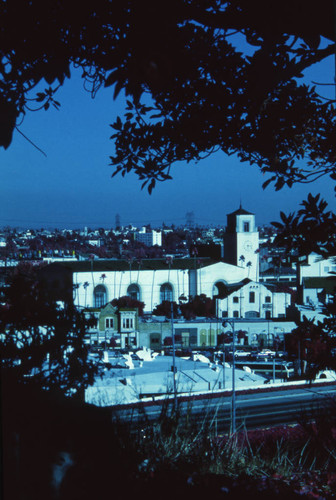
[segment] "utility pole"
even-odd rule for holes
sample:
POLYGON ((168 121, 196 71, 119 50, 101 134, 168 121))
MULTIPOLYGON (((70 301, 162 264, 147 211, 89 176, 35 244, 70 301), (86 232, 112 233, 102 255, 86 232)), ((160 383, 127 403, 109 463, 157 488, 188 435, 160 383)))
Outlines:
POLYGON ((231 326, 232 330, 233 341, 232 342, 232 353, 233 357, 232 364, 232 397, 231 420, 232 435, 236 433, 236 401, 235 378, 235 324, 234 320, 227 320, 223 323, 224 327, 227 323, 231 326))
POLYGON ((236 434, 236 401, 235 380, 235 326, 234 321, 232 321, 233 343, 232 342, 233 350, 232 372, 232 434, 236 434))
POLYGON ((173 364, 172 368, 173 374, 173 382, 174 402, 174 411, 176 411, 176 400, 177 396, 176 385, 176 372, 175 351, 175 339, 174 326, 173 305, 173 301, 171 301, 171 320, 172 336, 173 356, 173 364))

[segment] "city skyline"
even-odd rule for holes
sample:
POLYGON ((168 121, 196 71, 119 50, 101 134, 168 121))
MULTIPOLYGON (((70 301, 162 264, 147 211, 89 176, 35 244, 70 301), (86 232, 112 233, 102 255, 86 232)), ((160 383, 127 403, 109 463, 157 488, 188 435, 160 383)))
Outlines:
MULTIPOLYGON (((61 103, 61 108, 28 113, 19 129, 30 141, 15 131, 12 143, 6 151, 0 150, 0 193, 2 201, 0 215, 0 226, 45 228, 115 227, 115 218, 118 213, 123 226, 130 224, 159 226, 163 224, 180 226, 186 223, 186 214, 193 211, 195 224, 219 226, 226 224, 226 215, 241 206, 255 214, 257 225, 266 225, 279 218, 280 210, 286 213, 296 211, 309 192, 320 193, 332 210, 335 199, 332 183, 328 177, 322 178, 310 185, 295 185, 291 188, 285 187, 277 193, 271 185, 264 191, 261 184, 267 179, 256 166, 241 163, 235 157, 217 153, 198 163, 173 165, 171 172, 173 180, 158 184, 150 196, 145 188, 141 191, 141 183, 132 172, 124 177, 118 175, 112 179, 113 168, 109 164, 109 157, 113 152, 113 143, 109 138, 112 133, 110 125, 117 115, 123 116, 125 100, 121 97, 114 102, 109 89, 101 89, 93 100, 82 87, 82 80, 79 73, 74 71, 71 80, 66 81, 56 97, 61 103)), ((317 68, 311 68, 306 76, 307 80, 317 80, 322 83, 333 81, 333 60, 326 60, 317 68)), ((331 92, 330 87, 320 87, 324 93, 331 92)))

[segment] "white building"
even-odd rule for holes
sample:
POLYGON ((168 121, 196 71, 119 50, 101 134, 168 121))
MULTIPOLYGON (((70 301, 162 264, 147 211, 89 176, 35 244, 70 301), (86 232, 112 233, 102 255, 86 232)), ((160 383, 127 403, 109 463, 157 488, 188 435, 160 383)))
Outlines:
POLYGON ((325 277, 334 275, 336 272, 336 257, 331 257, 327 259, 324 259, 320 256, 314 253, 313 253, 308 256, 307 261, 300 266, 300 273, 301 285, 304 278, 319 277, 325 277))
POLYGON ((162 246, 162 232, 160 231, 152 230, 148 231, 145 227, 140 231, 135 233, 135 239, 140 242, 141 242, 147 246, 162 246))
POLYGON ((72 274, 75 305, 79 307, 92 307, 99 308, 116 298, 128 295, 145 303, 145 312, 150 312, 164 300, 178 302, 181 296, 187 297, 204 294, 212 298, 227 284, 237 283, 247 277, 248 272, 246 268, 234 266, 223 262, 216 262, 208 258, 197 259, 193 258, 185 259, 144 259, 140 261, 114 260, 106 260, 71 262, 63 264, 72 274))
POLYGON ((227 286, 225 297, 217 299, 217 306, 218 316, 232 318, 262 318, 266 319, 277 318, 285 318, 287 308, 291 302, 291 297, 290 293, 278 292, 276 286, 270 285, 266 285, 246 279, 238 283, 227 286))

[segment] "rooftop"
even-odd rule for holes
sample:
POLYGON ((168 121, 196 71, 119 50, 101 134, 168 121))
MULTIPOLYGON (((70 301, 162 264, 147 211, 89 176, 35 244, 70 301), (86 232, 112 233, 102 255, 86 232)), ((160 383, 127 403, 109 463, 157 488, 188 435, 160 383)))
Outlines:
MULTIPOLYGON (((154 359, 146 361, 132 359, 133 368, 127 368, 127 356, 113 357, 109 355, 108 361, 112 366, 111 370, 106 370, 103 378, 97 378, 93 386, 88 388, 85 396, 86 402, 99 406, 107 406, 137 402, 145 396, 164 396, 173 392, 173 373, 171 369, 173 365, 173 357, 157 355, 154 359)), ((225 386, 228 390, 232 390, 232 369, 227 363, 223 374, 223 366, 212 364, 204 356, 201 361, 176 357, 175 364, 177 370, 176 374, 177 392, 181 394, 188 394, 198 392, 206 392, 210 390, 219 390, 223 388, 223 375, 225 378, 225 386)), ((235 380, 237 389, 264 386, 265 377, 244 370, 236 369, 235 380)))
POLYGON ((126 259, 99 259, 79 261, 75 261, 61 262, 57 264, 50 264, 61 266, 69 269, 75 272, 90 272, 119 271, 140 270, 144 271, 149 270, 190 269, 194 269, 197 264, 197 268, 209 266, 219 261, 204 257, 200 257, 198 258, 175 258, 169 259, 165 258, 133 260, 130 261, 126 259))

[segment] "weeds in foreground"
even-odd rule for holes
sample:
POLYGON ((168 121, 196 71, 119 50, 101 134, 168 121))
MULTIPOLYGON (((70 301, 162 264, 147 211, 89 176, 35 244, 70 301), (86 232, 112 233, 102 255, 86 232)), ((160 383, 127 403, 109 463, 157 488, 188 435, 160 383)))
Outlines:
MULTIPOLYGON (((144 474, 163 476, 178 471, 189 477, 188 481, 196 483, 202 478, 211 476, 231 481, 230 487, 249 481, 263 490, 280 491, 286 487, 290 488, 299 495, 305 495, 311 498, 332 498, 336 489, 336 439, 333 443, 328 439, 328 448, 324 440, 319 444, 324 453, 316 456, 317 448, 316 429, 316 425, 306 426, 285 426, 264 430, 248 431, 244 428, 235 434, 220 437, 216 436, 205 426, 200 430, 184 425, 176 425, 170 427, 165 420, 162 424, 148 425, 139 437, 139 448, 142 452, 144 459, 142 466, 144 474)), ((327 436, 334 434, 330 431, 327 436)))

